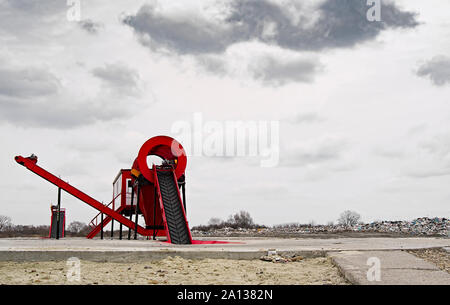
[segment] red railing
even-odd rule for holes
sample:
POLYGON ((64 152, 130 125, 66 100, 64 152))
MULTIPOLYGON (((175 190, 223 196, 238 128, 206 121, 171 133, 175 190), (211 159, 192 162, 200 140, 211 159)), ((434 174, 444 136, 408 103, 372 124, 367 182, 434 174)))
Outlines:
MULTIPOLYGON (((96 227, 100 224, 101 220, 101 218, 99 222, 99 218, 102 214, 102 212, 100 212, 90 221, 89 225, 92 229, 96 227)), ((115 199, 114 199, 107 205, 104 206, 108 207, 112 204, 113 204, 115 199)), ((114 210, 114 205, 112 209, 114 210)))

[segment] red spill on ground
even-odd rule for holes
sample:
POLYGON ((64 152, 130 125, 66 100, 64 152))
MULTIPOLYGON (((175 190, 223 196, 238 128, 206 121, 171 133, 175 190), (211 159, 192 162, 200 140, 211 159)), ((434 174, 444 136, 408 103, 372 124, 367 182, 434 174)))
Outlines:
MULTIPOLYGON (((244 244, 244 242, 237 242, 219 241, 210 241, 196 240, 192 240, 192 244, 244 244)), ((172 244, 167 241, 162 241, 160 242, 172 244)))
POLYGON ((236 242, 220 241, 208 241, 196 240, 192 240, 192 244, 243 244, 243 242, 236 242))

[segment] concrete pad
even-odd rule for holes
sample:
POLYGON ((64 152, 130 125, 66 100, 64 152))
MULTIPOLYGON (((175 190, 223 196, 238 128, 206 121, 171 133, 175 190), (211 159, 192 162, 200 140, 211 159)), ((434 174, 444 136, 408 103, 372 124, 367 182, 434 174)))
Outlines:
POLYGON ((422 285, 427 284, 432 285, 450 285, 450 274, 444 271, 439 270, 437 266, 404 251, 342 251, 340 252, 332 252, 328 254, 344 276, 353 284, 366 285, 422 285), (379 282, 374 273, 375 267, 374 262, 379 262, 379 282))
POLYGON ((202 240, 225 240, 241 243, 229 244, 208 244, 186 245, 175 245, 159 241, 143 240, 121 240, 99 239, 89 240, 85 238, 65 238, 61 240, 33 238, 2 238, 0 242, 0 261, 30 261, 63 260, 73 256, 83 259, 95 261, 123 261, 127 260, 160 259, 170 256, 178 256, 190 259, 214 258, 237 259, 256 259, 267 254, 268 249, 275 249, 280 255, 300 255, 304 257, 310 257, 325 256, 326 252, 332 251, 353 250, 357 251, 380 250, 415 249, 438 247, 450 247, 450 239, 440 238, 356 238, 314 239, 252 238, 202 238, 202 240))

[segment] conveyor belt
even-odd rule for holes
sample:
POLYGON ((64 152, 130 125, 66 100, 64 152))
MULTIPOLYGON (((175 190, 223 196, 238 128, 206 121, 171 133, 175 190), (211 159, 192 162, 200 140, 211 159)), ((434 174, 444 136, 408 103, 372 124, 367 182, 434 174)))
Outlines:
POLYGON ((165 216, 170 236, 171 242, 175 244, 191 244, 191 240, 184 212, 183 211, 183 206, 178 193, 178 186, 174 177, 174 173, 171 171, 158 170, 157 173, 158 182, 164 209, 165 216))

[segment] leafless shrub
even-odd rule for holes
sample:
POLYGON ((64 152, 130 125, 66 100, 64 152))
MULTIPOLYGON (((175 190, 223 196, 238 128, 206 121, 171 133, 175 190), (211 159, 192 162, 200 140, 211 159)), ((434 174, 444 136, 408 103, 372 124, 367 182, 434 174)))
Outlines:
POLYGON ((348 227, 353 226, 359 223, 361 218, 361 215, 353 211, 347 210, 342 213, 341 214, 338 220, 339 225, 340 224, 348 227))
POLYGON ((10 230, 12 226, 12 222, 10 216, 0 215, 0 232, 4 232, 10 230))
POLYGON ((193 227, 192 230, 203 231, 209 231, 213 230, 222 229, 228 227, 235 229, 241 228, 244 229, 262 228, 266 226, 264 226, 255 224, 252 218, 248 212, 244 211, 240 211, 240 212, 230 215, 226 221, 220 220, 222 219, 216 217, 212 218, 208 221, 208 225, 201 225, 193 227))
POLYGON ((77 234, 83 231, 84 230, 86 230, 87 226, 85 223, 78 221, 72 221, 67 228, 67 231, 77 234))

